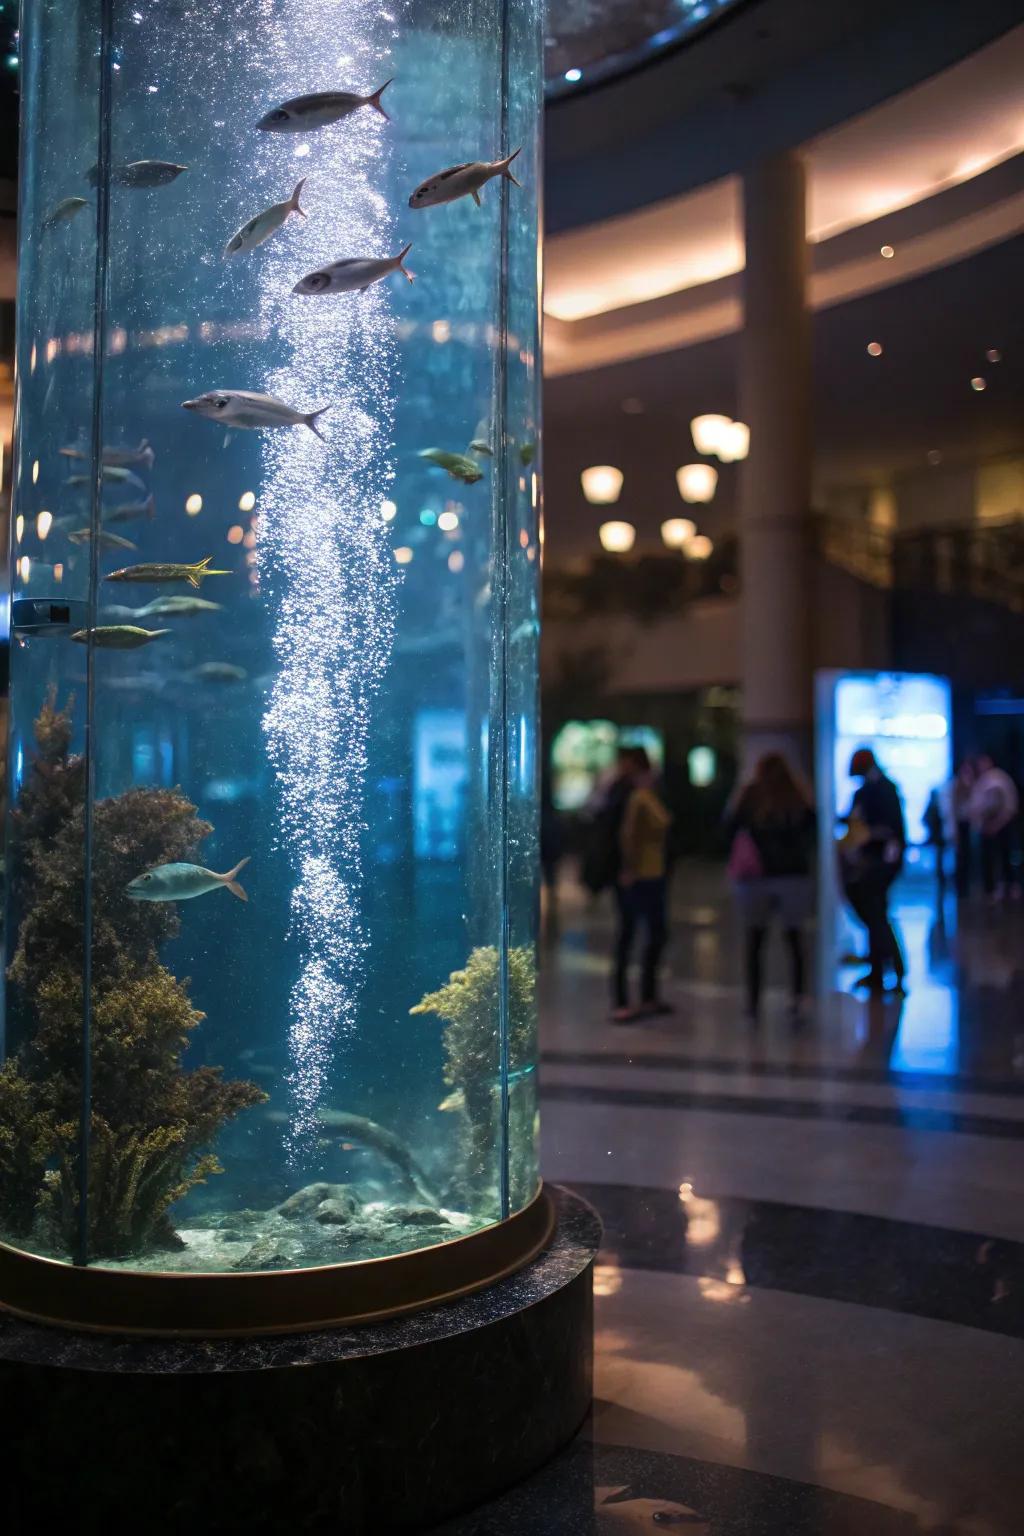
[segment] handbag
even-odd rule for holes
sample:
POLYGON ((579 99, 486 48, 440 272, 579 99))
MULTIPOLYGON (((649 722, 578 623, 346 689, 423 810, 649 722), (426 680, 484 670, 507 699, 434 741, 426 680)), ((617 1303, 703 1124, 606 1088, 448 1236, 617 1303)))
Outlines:
POLYGON ((729 878, 735 883, 740 884, 763 878, 764 871, 760 853, 753 837, 744 827, 735 832, 730 852, 727 868, 729 878))

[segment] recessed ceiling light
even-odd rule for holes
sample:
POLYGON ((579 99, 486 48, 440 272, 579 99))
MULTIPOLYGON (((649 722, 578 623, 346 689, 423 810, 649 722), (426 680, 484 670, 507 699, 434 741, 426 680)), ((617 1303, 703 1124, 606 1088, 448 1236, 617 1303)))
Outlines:
POLYGON ((996 364, 1002 361, 1002 355, 1000 349, 992 348, 986 351, 986 360, 991 363, 996 364))
POLYGON ((942 463, 943 456, 940 450, 933 449, 928 451, 926 456, 928 464, 934 467, 942 463))
POLYGON ((880 248, 880 254, 883 259, 892 259, 895 254, 894 248, 888 244, 883 244, 880 248))
POLYGON ((987 380, 982 376, 976 376, 971 379, 970 384, 973 391, 978 392, 983 392, 987 387, 987 380))
POLYGON ((882 344, 876 341, 872 341, 867 346, 867 354, 874 358, 880 357, 883 353, 883 349, 882 344))
POLYGON ((565 70, 564 79, 570 83, 578 83, 582 78, 582 69, 575 67, 565 70))

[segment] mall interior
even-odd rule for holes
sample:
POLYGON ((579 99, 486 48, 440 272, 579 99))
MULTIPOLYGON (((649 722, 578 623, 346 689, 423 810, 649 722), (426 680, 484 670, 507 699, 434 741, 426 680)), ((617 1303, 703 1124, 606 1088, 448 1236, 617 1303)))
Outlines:
MULTIPOLYGON (((0 1101, 0 1413, 20 1455, 12 1533, 65 1510, 48 1473, 59 1471, 88 1531, 137 1528, 149 1479, 161 1495, 150 1529, 435 1530, 453 1536, 604 1536, 670 1528, 717 1536, 1019 1536, 1024 1524, 1024 11, 1012 0, 548 0, 534 69, 527 34, 535 0, 282 1, 261 10, 352 27, 342 63, 369 93, 387 73, 397 136, 421 98, 433 138, 406 155, 426 175, 467 103, 470 35, 496 40, 478 138, 497 157, 446 211, 441 180, 424 182, 380 240, 414 244, 412 288, 392 262, 352 298, 295 300, 303 315, 366 302, 335 348, 239 298, 204 255, 191 311, 179 232, 201 216, 230 232, 245 150, 162 226, 154 210, 201 174, 192 140, 146 133, 124 80, 153 13, 152 103, 170 28, 184 28, 186 117, 222 78, 215 15, 241 26, 236 0, 162 7, 83 0, 79 50, 96 34, 98 143, 52 149, 97 165, 95 208, 44 164, 67 59, 39 1, 0 5, 0 374, 4 515, 11 527, 5 968, 7 1033, 0 1101), (358 461, 339 495, 368 484, 376 539, 344 524, 338 582, 307 537, 316 436, 224 432, 171 410, 187 395, 230 384, 286 331, 310 424, 358 461), (217 649, 167 661, 177 637, 221 621, 183 606, 95 609, 107 566, 137 559, 100 527, 107 485, 132 467, 149 507, 140 545, 178 518, 191 561, 212 551, 244 590, 217 649), (179 1107, 118 1128, 108 1077, 132 1077, 144 1052, 149 1093, 179 1107), (66 571, 50 554, 76 453, 86 494, 66 571), (306 359, 348 377, 359 346, 373 353, 370 397, 322 386, 306 359), (770 848, 752 805, 774 771, 790 818, 770 848), (135 1218, 160 1140, 178 1159, 145 1223, 135 1218), (80 647, 44 635, 38 607, 63 592, 80 647), (394 68, 371 63, 356 36, 387 11, 394 68), (132 888, 197 867, 208 883, 164 896, 132 888), (197 803, 208 857, 172 822, 197 803), (373 479, 381 423, 393 433, 395 468, 373 479), (542 255, 542 369, 529 328, 542 255), (165 144, 174 186, 140 179, 165 144), (204 1072, 204 1118, 179 1106, 204 1072), (324 1300, 347 1268, 356 1300, 324 1300), (204 363, 220 335, 229 364, 204 363)), ((390 129, 376 93, 310 141, 306 222, 276 213, 248 270, 278 275, 286 242, 316 236, 318 146, 349 131, 367 177, 390 129)), ((125 604, 230 602, 210 574, 173 590, 122 586, 125 604)), ((377 219, 338 178, 336 220, 377 219)), ((281 85, 303 78, 274 36, 281 85)))

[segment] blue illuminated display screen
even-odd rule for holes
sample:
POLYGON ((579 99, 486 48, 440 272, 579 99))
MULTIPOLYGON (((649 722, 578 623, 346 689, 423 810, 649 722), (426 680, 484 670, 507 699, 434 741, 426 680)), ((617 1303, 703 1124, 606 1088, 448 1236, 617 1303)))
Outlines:
MULTIPOLYGON (((915 844, 927 840, 923 817, 931 792, 948 781, 952 772, 952 736, 950 686, 944 678, 922 674, 858 673, 836 676, 834 683, 832 764, 834 777, 834 807, 837 817, 846 813, 859 783, 848 774, 851 756, 858 747, 869 746, 887 775, 897 784, 904 801, 908 841, 915 844)), ((819 730, 828 723, 819 720, 819 730)))

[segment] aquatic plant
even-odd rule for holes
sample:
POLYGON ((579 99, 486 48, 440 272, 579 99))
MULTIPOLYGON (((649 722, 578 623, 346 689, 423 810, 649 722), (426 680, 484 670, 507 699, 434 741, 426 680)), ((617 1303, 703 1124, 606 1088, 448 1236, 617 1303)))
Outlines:
MULTIPOLYGON (((492 1197, 498 1158, 502 1155, 501 1124, 499 1014, 500 960, 498 948, 489 946, 473 949, 463 969, 452 972, 446 984, 425 996, 409 1012, 414 1015, 434 1014, 444 1021, 445 1082, 463 1093, 465 1195, 478 1206, 492 1197)), ((524 1187, 531 1176, 536 1091, 534 1074, 536 965, 533 949, 523 946, 508 950, 508 1029, 510 1194, 515 1205, 531 1193, 524 1187)))
MULTIPOLYGON (((158 948, 180 930, 174 903, 134 903, 123 896, 127 882, 148 865, 190 858, 212 829, 179 790, 133 789, 94 805, 91 867, 92 929, 90 1158, 88 1202, 90 1255, 107 1258, 177 1241, 167 1216, 168 1206, 221 1167, 208 1150, 225 1122, 266 1097, 254 1083, 225 1081, 216 1067, 186 1070, 181 1062, 191 1034, 205 1017, 190 1002, 187 984, 159 962, 158 948)), ((36 750, 11 819, 13 860, 21 922, 8 974, 19 1047, 0 1075, 0 1120, 29 1138, 16 1154, 0 1139, 0 1218, 13 1231, 24 1232, 36 1215, 54 1225, 66 1246, 77 1228, 83 986, 84 774, 82 759, 71 752, 70 706, 58 711, 51 695, 36 722, 36 750)))

